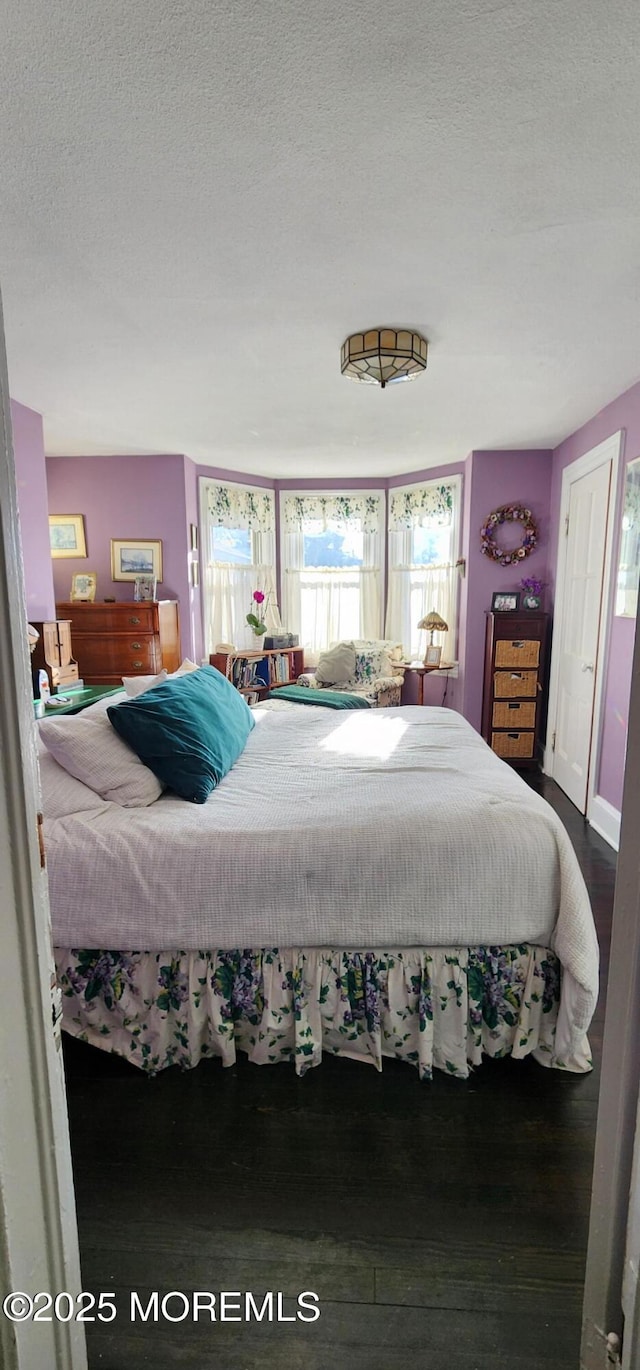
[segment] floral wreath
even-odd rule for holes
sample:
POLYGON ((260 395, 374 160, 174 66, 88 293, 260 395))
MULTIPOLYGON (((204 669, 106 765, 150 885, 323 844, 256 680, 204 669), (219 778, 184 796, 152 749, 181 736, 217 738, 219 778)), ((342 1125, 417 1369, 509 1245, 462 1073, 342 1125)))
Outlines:
POLYGON ((485 521, 480 531, 481 541, 481 552, 503 566, 508 566, 525 558, 535 549, 537 542, 538 530, 530 510, 520 505, 504 505, 492 512, 485 521), (508 551, 500 548, 495 541, 497 529, 504 523, 509 521, 520 522, 523 528, 523 539, 520 546, 508 551))

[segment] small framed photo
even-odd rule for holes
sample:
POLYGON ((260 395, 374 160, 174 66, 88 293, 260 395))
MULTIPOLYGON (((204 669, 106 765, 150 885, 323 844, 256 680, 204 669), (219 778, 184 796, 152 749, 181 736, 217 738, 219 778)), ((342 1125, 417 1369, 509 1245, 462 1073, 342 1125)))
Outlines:
POLYGON ((134 601, 140 602, 147 601, 154 601, 156 596, 156 578, 152 575, 140 575, 135 577, 134 584, 134 601))
POLYGON ((154 576, 157 582, 162 582, 163 577, 162 560, 162 541, 141 539, 111 539, 111 565, 112 581, 135 581, 138 576, 154 576))
POLYGON ((492 598, 491 608, 493 612, 511 612, 518 611, 520 607, 520 592, 494 592, 492 598))
POLYGON ((437 668, 440 666, 442 646, 430 645, 427 646, 424 661, 424 666, 431 668, 437 668))
POLYGON ((49 515, 50 545, 52 558, 83 558, 87 556, 84 523, 84 518, 83 514, 71 515, 49 515))
POLYGON ((95 600, 97 584, 97 572, 85 572, 72 575, 71 591, 70 598, 72 602, 92 602, 95 600))
POLYGON ((198 551, 198 526, 194 523, 190 523, 190 537, 191 549, 194 553, 198 551))
POLYGON ((540 610, 541 606, 541 596, 530 592, 523 592, 521 598, 521 608, 527 610, 540 610))

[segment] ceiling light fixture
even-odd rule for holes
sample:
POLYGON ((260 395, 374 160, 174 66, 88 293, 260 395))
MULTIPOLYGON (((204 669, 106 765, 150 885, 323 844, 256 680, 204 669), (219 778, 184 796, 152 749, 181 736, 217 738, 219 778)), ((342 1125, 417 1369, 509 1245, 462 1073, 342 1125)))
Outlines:
POLYGON ((349 336, 342 345, 341 356, 341 373, 360 382, 385 386, 396 382, 413 380, 426 370, 428 345, 427 340, 415 331, 385 327, 349 336))

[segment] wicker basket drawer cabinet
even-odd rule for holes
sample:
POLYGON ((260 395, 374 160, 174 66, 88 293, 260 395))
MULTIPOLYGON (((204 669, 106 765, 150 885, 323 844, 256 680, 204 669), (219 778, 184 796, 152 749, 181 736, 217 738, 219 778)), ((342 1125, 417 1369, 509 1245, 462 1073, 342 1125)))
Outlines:
POLYGON ((79 603, 57 604, 57 612, 70 620, 72 638, 80 675, 86 685, 119 685, 123 676, 157 674, 163 667, 171 672, 180 665, 180 638, 177 600, 141 602, 79 603))
POLYGON ((546 667, 549 621, 548 615, 532 611, 528 612, 487 612, 482 725, 482 735, 498 756, 517 766, 535 766, 540 760, 542 730, 546 709, 546 667))

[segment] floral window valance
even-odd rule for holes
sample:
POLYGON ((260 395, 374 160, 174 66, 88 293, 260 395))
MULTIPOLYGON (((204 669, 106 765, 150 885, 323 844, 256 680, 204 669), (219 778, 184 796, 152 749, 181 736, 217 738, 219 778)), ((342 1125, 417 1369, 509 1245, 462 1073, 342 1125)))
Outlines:
POLYGON ((360 521, 363 533, 377 533, 380 527, 381 500, 379 495, 327 495, 313 494, 308 496, 288 496, 284 502, 284 521, 288 531, 299 530, 305 522, 313 520, 321 522, 324 532, 329 521, 346 524, 356 519, 360 521))
POLYGON ((390 492, 389 527, 393 532, 420 526, 448 526, 452 523, 454 507, 454 488, 453 484, 432 482, 424 485, 398 489, 390 492))
POLYGON ((264 490, 248 489, 238 486, 209 483, 207 487, 207 507, 214 523, 218 526, 273 532, 275 528, 275 503, 272 491, 264 490))

